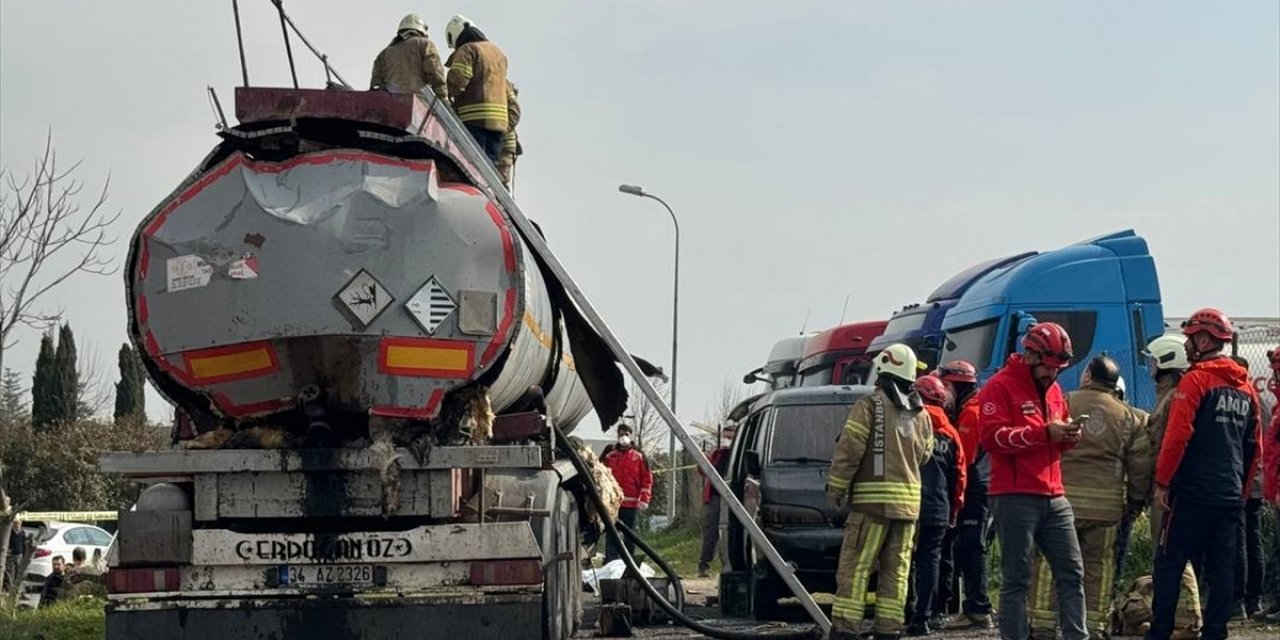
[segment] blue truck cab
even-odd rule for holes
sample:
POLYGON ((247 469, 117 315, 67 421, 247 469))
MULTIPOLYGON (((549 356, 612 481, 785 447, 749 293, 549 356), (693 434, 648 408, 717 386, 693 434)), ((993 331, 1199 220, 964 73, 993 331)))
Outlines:
POLYGON ((936 288, 927 298, 925 302, 907 305, 893 315, 881 335, 871 342, 867 352, 873 355, 891 344, 902 343, 912 348, 920 359, 932 368, 939 364, 939 357, 943 350, 943 320, 973 283, 991 271, 1033 256, 1035 251, 1023 254, 990 260, 977 264, 956 274, 936 288))
POLYGON ((1085 365, 1091 357, 1105 352, 1118 362, 1127 384, 1130 403, 1149 411, 1155 403, 1155 389, 1145 368, 1142 354, 1148 341, 1164 333, 1163 317, 1157 271, 1145 240, 1130 229, 1031 256, 991 270, 974 282, 944 317, 943 360, 962 358, 975 364, 984 382, 1019 348, 1020 338, 1035 321, 1053 321, 1063 326, 1073 340, 1074 360, 1058 379, 1065 392, 1077 388, 1085 365))

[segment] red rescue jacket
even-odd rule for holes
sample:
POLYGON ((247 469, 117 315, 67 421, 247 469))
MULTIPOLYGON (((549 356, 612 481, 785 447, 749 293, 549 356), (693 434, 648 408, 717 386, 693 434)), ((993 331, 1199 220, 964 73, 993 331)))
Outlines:
POLYGON ((1276 405, 1269 428, 1262 444, 1262 449, 1264 460, 1264 497, 1273 504, 1280 504, 1280 405, 1276 405))
POLYGON ((1046 424, 1070 420, 1067 405, 1060 388, 1056 382, 1042 395, 1036 385, 1029 367, 1020 354, 1013 354, 979 393, 981 443, 990 458, 991 474, 988 491, 989 495, 1018 494, 1056 497, 1065 495, 1061 476, 1060 453, 1072 447, 1070 443, 1055 443, 1050 440, 1046 424))
POLYGON ((1234 504, 1248 496, 1262 457, 1258 452, 1261 435, 1261 404, 1244 368, 1224 356, 1195 363, 1179 382, 1170 403, 1169 416, 1156 468, 1156 481, 1159 486, 1170 487, 1183 499, 1204 504, 1234 504))
POLYGON ((637 508, 640 503, 651 503, 653 476, 647 461, 643 454, 633 446, 626 448, 615 448, 605 456, 603 462, 611 471, 623 491, 624 499, 620 505, 624 508, 637 508))
POLYGON ((961 408, 954 425, 960 436, 962 449, 969 464, 977 463, 977 454, 980 437, 980 411, 979 394, 975 393, 966 400, 961 408))
MULTIPOLYGON (((729 447, 719 447, 708 456, 708 460, 721 476, 723 477, 725 473, 730 451, 729 447)), ((704 487, 702 499, 704 505, 710 504, 712 496, 714 495, 714 490, 710 481, 704 479, 704 487)), ((699 475, 704 475, 700 467, 699 469, 699 475)))
POLYGON ((924 409, 928 412, 935 435, 935 447, 934 458, 938 455, 939 444, 945 437, 956 449, 952 455, 953 468, 948 470, 950 488, 949 503, 950 522, 955 522, 957 516, 964 504, 967 481, 967 474, 968 462, 960 434, 951 423, 944 410, 940 407, 926 404, 924 409))

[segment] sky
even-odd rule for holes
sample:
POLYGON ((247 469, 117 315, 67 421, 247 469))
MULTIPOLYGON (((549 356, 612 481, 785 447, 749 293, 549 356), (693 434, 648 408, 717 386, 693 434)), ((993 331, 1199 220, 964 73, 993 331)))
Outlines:
MULTIPOLYGON (((523 155, 514 192, 524 211, 541 224, 558 256, 629 350, 664 366, 670 361, 673 238, 671 222, 659 204, 617 193, 618 183, 639 184, 672 204, 681 222, 679 416, 689 421, 709 416, 724 385, 761 364, 775 339, 848 321, 882 319, 971 264, 1000 255, 1052 248, 1129 227, 1146 237, 1157 263, 1166 313, 1173 317, 1210 304, 1242 316, 1280 316, 1280 4, 1272 0, 1200 1, 933 0, 836 1, 494 0, 423 5, 369 0, 284 3, 301 28, 353 86, 366 88, 372 61, 406 12, 419 11, 443 52, 443 25, 461 10, 509 55, 511 78, 521 87, 523 155)), ((21 176, 31 166, 49 131, 62 158, 83 158, 80 175, 92 188, 111 176, 111 204, 122 212, 114 251, 122 265, 132 228, 191 171, 216 142, 206 86, 214 86, 229 114, 240 74, 230 2, 49 0, 0 4, 0 165, 21 176)), ((45 301, 74 325, 81 351, 98 350, 114 376, 114 353, 127 334, 123 278, 76 277, 45 301)), ((278 21, 268 0, 241 0, 250 82, 283 87, 290 81, 278 21)), ((39 339, 35 331, 22 331, 6 362, 29 376, 39 339)), ((321 87, 322 67, 294 40, 300 82, 321 87)), ((153 395, 148 408, 155 418, 168 414, 153 395)))

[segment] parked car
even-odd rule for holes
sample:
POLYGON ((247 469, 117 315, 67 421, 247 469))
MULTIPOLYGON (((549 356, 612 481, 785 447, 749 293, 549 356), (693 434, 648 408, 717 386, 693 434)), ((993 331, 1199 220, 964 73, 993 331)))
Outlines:
POLYGON ((38 604, 45 579, 52 573, 52 559, 61 555, 70 566, 75 548, 81 547, 85 548, 87 561, 92 561, 95 551, 100 551, 104 559, 113 540, 113 535, 101 528, 89 524, 55 521, 42 522, 24 522, 24 529, 37 545, 27 570, 19 605, 35 608, 38 604))
MULTIPOLYGON (((753 400, 732 444, 726 480, 785 560, 795 567, 798 579, 811 592, 834 592, 835 574, 847 511, 836 512, 827 505, 824 493, 832 451, 853 403, 871 392, 870 386, 811 386, 776 390, 753 400)), ((730 567, 735 571, 751 571, 753 610, 756 618, 771 619, 776 613, 779 598, 788 596, 787 587, 757 552, 739 523, 729 522, 726 541, 730 567)))

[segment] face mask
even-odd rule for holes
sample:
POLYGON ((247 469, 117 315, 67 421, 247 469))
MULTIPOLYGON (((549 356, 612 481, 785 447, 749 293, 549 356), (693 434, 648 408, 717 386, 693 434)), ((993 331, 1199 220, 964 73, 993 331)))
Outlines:
POLYGON ((625 448, 631 447, 632 442, 632 438, 628 435, 620 435, 617 441, 619 446, 625 448))

